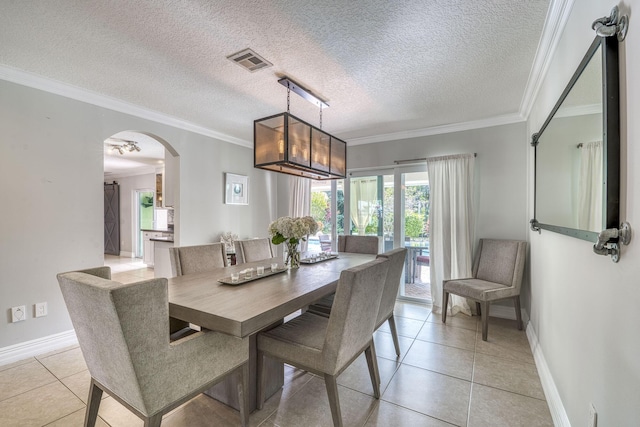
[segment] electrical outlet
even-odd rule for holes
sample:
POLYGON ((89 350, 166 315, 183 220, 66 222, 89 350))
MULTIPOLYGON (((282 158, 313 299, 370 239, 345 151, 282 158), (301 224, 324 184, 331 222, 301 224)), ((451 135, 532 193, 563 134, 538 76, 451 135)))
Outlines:
POLYGON ((26 319, 26 308, 23 304, 23 306, 19 306, 13 307, 11 309, 12 319, 12 323, 18 322, 22 321, 26 319))
POLYGON ((48 311, 47 302, 43 302, 41 303, 37 303, 34 305, 35 317, 42 317, 47 315, 48 311))
POLYGON ((588 427, 597 427, 597 413, 594 405, 590 404, 589 412, 588 427))

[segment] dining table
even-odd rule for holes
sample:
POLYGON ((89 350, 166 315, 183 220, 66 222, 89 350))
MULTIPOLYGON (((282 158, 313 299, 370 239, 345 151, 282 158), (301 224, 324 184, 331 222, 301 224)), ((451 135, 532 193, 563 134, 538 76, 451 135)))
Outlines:
MULTIPOLYGON (((258 332, 272 328, 282 323, 284 318, 300 309, 304 309, 315 301, 336 291, 338 280, 343 270, 360 265, 375 259, 375 255, 348 253, 338 253, 336 258, 323 260, 308 264, 301 264, 299 268, 285 269, 281 257, 213 269, 206 272, 182 275, 168 279, 169 316, 200 326, 204 329, 213 330, 242 338, 249 337, 249 387, 248 394, 250 410, 256 409, 257 383, 257 358, 256 337, 258 332), (244 283, 228 284, 231 274, 243 271, 252 267, 254 280, 244 283), (257 278, 256 270, 260 265, 269 273, 257 278), (278 263, 279 267, 274 275, 270 273, 272 263, 278 263)), ((265 368, 266 376, 265 398, 275 394, 284 384, 284 365, 274 360, 267 360, 265 368)), ((235 377, 229 377, 205 393, 233 407, 238 408, 235 377)))

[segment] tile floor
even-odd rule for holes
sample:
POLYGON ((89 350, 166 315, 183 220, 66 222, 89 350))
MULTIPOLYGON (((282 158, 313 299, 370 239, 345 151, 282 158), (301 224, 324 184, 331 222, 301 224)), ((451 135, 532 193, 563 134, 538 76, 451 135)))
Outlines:
MULTIPOLYGON (((460 315, 449 318, 446 325, 424 305, 399 302, 395 310, 402 356, 396 358, 390 333, 386 324, 374 334, 382 384, 380 401, 373 398, 365 360, 362 356, 339 377, 339 394, 345 426, 492 426, 549 426, 553 424, 525 333, 516 329, 514 321, 492 318, 487 342, 482 342, 478 319, 460 315)), ((0 426, 82 426, 90 378, 79 347, 71 347, 0 367, 0 426)), ((323 379, 286 365, 284 388, 267 401, 262 410, 254 412, 250 418, 251 426, 331 426, 331 417, 323 379)), ((162 423, 164 427, 233 426, 240 425, 236 411, 201 394, 165 416, 162 423)), ((100 408, 98 426, 143 426, 142 422, 113 399, 105 394, 100 408)), ((152 270, 111 260, 114 281, 131 282, 154 276, 152 270)))

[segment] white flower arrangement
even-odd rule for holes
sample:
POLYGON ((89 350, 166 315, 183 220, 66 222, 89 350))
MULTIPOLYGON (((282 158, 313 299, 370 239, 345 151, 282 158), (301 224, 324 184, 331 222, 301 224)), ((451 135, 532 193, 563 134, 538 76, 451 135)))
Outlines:
POLYGON ((317 222, 310 216, 294 218, 290 217, 283 217, 279 218, 270 224, 268 231, 273 243, 277 245, 285 242, 289 244, 297 245, 301 240, 305 241, 307 235, 317 233, 318 229, 317 222))

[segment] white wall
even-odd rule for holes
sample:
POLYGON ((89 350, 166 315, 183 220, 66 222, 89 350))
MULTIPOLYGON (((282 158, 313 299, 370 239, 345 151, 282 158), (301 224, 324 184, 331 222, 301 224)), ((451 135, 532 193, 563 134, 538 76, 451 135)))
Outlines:
MULTIPOLYGON (((620 262, 615 264, 607 257, 594 255, 591 243, 543 230, 541 234, 531 232, 531 325, 538 339, 540 352, 554 382, 569 423, 574 426, 587 426, 589 406, 592 402, 598 413, 598 426, 637 426, 640 415, 640 338, 638 331, 640 323, 640 241, 636 233, 629 246, 624 247, 620 262)), ((640 28, 631 16, 630 28, 625 42, 620 45, 622 141, 621 178, 621 220, 630 222, 635 232, 640 229, 640 174, 636 173, 640 160, 640 121, 640 82, 637 77, 640 73, 640 28)), ((590 29, 593 19, 608 15, 614 3, 602 0, 582 0, 575 2, 558 48, 531 115, 529 124, 531 133, 539 128, 564 88, 596 34, 590 29)), ((530 195, 532 190, 533 175, 529 174, 530 195)), ((532 165, 533 150, 528 150, 532 165)))
MULTIPOLYGON (((529 218, 527 208, 527 181, 525 172, 528 143, 526 124, 521 123, 404 140, 348 147, 348 168, 352 169, 394 165, 394 160, 404 160, 464 153, 478 153, 475 162, 476 209, 475 240, 485 237, 526 240, 529 218)), ((523 308, 529 312, 528 284, 524 282, 521 298, 523 308)), ((513 307, 512 303, 506 302, 500 305, 513 307)))
POLYGON ((117 132, 133 129, 153 134, 170 143, 179 155, 179 187, 176 192, 179 199, 176 209, 176 237, 181 245, 218 241, 220 232, 232 231, 242 236, 264 236, 269 223, 276 217, 277 187, 275 174, 254 169, 252 150, 208 137, 0 80, 0 176, 3 184, 0 188, 0 199, 3 203, 0 225, 0 309, 5 315, 0 318, 0 349, 16 344, 63 332, 72 328, 55 276, 57 272, 103 265, 103 140, 117 132), (250 184, 250 204, 246 206, 225 205, 223 201, 225 171, 248 175, 250 184), (27 305, 29 314, 26 322, 10 323, 10 306, 27 305), (33 304, 44 301, 49 302, 49 316, 33 319, 33 304))

